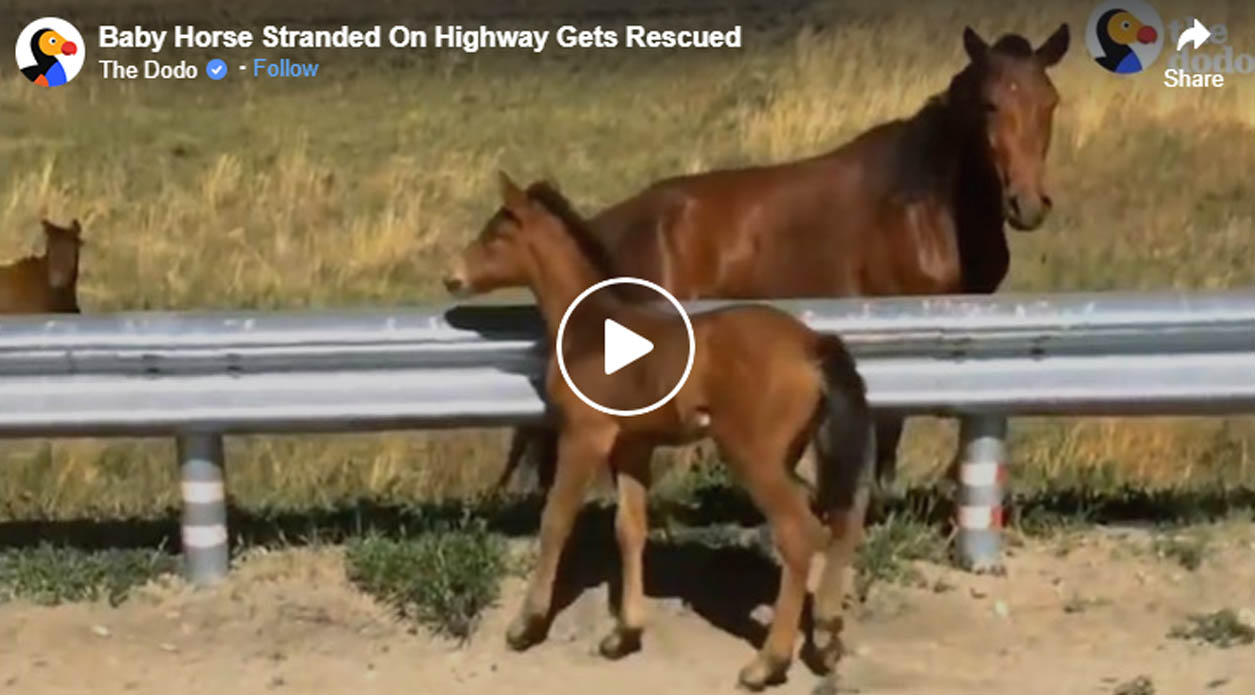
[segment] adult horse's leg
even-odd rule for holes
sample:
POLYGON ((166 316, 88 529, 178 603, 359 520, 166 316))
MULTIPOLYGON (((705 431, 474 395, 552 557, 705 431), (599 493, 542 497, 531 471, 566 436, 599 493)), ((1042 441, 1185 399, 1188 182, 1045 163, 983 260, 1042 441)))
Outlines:
POLYGON ((544 639, 549 622, 554 583, 561 555, 587 490, 598 469, 606 464, 615 436, 614 429, 603 429, 563 432, 559 440, 557 466, 554 484, 548 494, 541 521, 539 555, 521 611, 509 628, 506 641, 516 650, 526 649, 544 639))
POLYGON ((533 485, 524 485, 525 490, 534 487, 542 491, 548 491, 553 483, 556 463, 558 434, 552 426, 544 425, 519 426, 513 430, 505 467, 494 486, 494 492, 499 493, 504 491, 520 467, 525 471, 532 468, 533 485), (527 455, 530 448, 532 452, 530 463, 527 455))
POLYGON ((505 465, 503 470, 493 487, 493 492, 500 493, 504 491, 510 482, 523 459, 533 436, 533 428, 526 426, 520 426, 512 430, 509 449, 507 453, 505 465))
POLYGON ((875 478, 878 487, 883 488, 891 484, 896 476, 897 453, 904 426, 904 418, 898 415, 884 414, 877 414, 875 419, 876 439, 875 478))
POLYGON ((650 459, 653 447, 646 444, 631 444, 617 448, 612 457, 618 492, 618 503, 616 513, 616 533, 621 553, 622 585, 616 625, 600 644, 600 653, 607 658, 617 659, 639 650, 645 618, 645 604, 643 570, 643 555, 647 538, 647 494, 650 483, 650 459))

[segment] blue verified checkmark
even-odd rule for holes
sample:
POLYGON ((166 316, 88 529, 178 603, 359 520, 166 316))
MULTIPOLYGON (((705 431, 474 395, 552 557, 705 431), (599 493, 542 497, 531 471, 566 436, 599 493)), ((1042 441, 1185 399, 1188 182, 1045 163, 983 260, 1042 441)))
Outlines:
POLYGON ((206 67, 206 73, 210 79, 217 80, 221 80, 226 76, 228 71, 227 64, 221 59, 214 59, 209 61, 206 67))

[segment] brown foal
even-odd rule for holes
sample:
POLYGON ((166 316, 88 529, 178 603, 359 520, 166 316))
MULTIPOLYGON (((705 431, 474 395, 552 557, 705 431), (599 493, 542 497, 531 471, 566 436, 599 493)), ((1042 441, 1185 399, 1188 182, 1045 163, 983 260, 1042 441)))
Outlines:
MULTIPOLYGON (((815 600, 815 639, 820 663, 830 669, 839 657, 844 576, 861 537, 874 434, 863 382, 839 338, 818 335, 787 313, 762 305, 735 306, 692 316, 695 350, 691 375, 673 398, 652 412, 627 418, 605 414, 582 402, 561 377, 555 361, 562 348, 568 372, 586 395, 600 403, 653 402, 675 383, 658 362, 644 358, 613 375, 606 375, 600 322, 588 322, 582 330, 569 321, 562 347, 556 344, 559 324, 566 310, 583 290, 608 276, 598 243, 561 195, 544 183, 522 190, 501 175, 503 205, 458 260, 464 265, 509 258, 533 293, 546 325, 551 350, 545 388, 559 431, 557 467, 540 525, 540 555, 521 611, 508 630, 508 643, 521 650, 544 639, 549 624, 553 586, 561 553, 590 482, 607 466, 614 474, 618 492, 616 530, 622 558, 622 597, 613 631, 599 645, 603 656, 616 659, 638 649, 644 624, 643 553, 647 535, 646 504, 651 454, 656 447, 712 438, 731 471, 767 519, 784 566, 772 624, 758 656, 740 672, 740 683, 755 690, 782 678, 792 658, 807 589, 808 570, 814 552, 823 549, 827 558, 815 600), (815 514, 791 473, 805 446, 813 440, 820 458, 815 514)), ((607 293, 595 293, 580 304, 650 337, 663 361, 687 354, 688 339, 678 316, 607 293)))
POLYGON ((80 248, 82 244, 80 223, 75 219, 67 229, 43 219, 42 223, 46 240, 46 249, 43 256, 25 258, 0 268, 0 314, 65 313, 79 313, 77 298, 77 285, 80 248))

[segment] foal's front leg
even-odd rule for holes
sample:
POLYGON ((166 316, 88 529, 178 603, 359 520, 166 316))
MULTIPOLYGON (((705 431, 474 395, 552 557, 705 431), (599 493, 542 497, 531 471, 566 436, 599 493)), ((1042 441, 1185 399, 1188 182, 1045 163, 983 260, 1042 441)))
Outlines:
POLYGON ((614 431, 562 431, 558 446, 558 458, 554 483, 548 494, 541 521, 539 555, 521 611, 508 629, 507 643, 516 650, 525 649, 543 640, 548 628, 554 583, 561 555, 588 487, 598 470, 606 465, 615 435, 614 431))
POLYGON ((653 447, 647 444, 623 443, 613 452, 612 463, 615 472, 618 497, 616 513, 616 533, 621 555, 622 583, 620 600, 614 628, 602 641, 599 648, 602 655, 611 659, 621 658, 639 649, 645 620, 645 604, 643 570, 643 554, 647 539, 647 496, 650 483, 650 463, 653 447))

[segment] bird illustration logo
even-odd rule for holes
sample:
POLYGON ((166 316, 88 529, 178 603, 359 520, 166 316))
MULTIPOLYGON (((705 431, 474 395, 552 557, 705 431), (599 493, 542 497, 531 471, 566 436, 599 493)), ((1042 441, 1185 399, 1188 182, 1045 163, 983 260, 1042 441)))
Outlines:
POLYGON ((28 80, 37 85, 47 87, 63 86, 75 78, 81 70, 85 60, 83 39, 78 30, 67 21, 53 17, 44 17, 28 24, 18 36, 15 53, 19 69, 28 80))
POLYGON ((1158 56, 1162 48, 1164 34, 1162 21, 1155 9, 1140 0, 1109 0, 1100 4, 1092 13, 1086 27, 1086 43, 1091 55, 1097 64, 1112 73, 1123 75, 1139 73, 1151 65, 1158 56))

